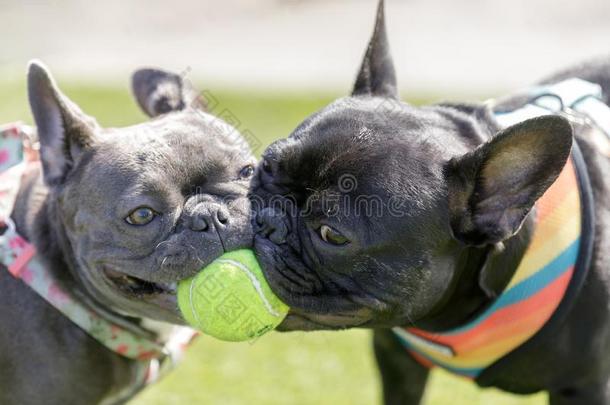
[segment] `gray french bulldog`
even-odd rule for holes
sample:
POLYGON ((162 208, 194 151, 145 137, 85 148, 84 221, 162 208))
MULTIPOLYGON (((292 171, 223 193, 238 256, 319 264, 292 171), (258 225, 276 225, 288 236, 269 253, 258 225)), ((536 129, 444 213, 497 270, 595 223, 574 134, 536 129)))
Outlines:
MULTIPOLYGON (((176 283, 191 276, 225 251, 251 246, 252 236, 249 202, 247 192, 255 161, 246 143, 233 127, 205 112, 189 84, 178 75, 155 69, 144 69, 135 73, 132 81, 134 94, 139 104, 152 119, 141 124, 123 128, 104 129, 84 113, 59 90, 46 68, 35 62, 29 65, 28 78, 29 98, 40 144, 41 165, 24 177, 12 217, 20 234, 33 243, 50 273, 86 307, 115 320, 144 335, 165 334, 164 327, 151 329, 147 325, 155 322, 185 324, 176 306, 176 283)), ((86 404, 123 402, 126 398, 118 396, 134 381, 137 363, 108 350, 39 297, 30 288, 0 268, 0 404, 86 404)))
MULTIPOLYGON (((382 378, 386 404, 419 404, 430 372, 419 360, 411 355, 390 328, 412 326, 433 333, 456 329, 494 304, 515 272, 537 227, 530 213, 541 196, 558 177, 570 155, 581 151, 581 175, 590 178, 589 200, 583 197, 583 212, 588 206, 593 223, 583 218, 582 251, 578 261, 585 278, 565 294, 566 305, 535 336, 474 379, 480 386, 495 386, 518 394, 548 390, 551 404, 610 404, 610 181, 610 158, 595 145, 587 124, 570 124, 566 118, 554 115, 530 119, 501 130, 487 104, 449 104, 415 107, 399 101, 394 69, 386 35, 382 0, 375 30, 350 97, 339 99, 303 121, 288 138, 276 142, 266 150, 253 182, 252 199, 256 213, 255 249, 273 291, 292 308, 279 330, 344 329, 354 327, 374 328, 375 351, 382 378), (358 210, 358 197, 383 203, 382 216, 358 210)), ((601 85, 604 103, 610 103, 610 60, 604 59, 566 70, 544 81, 553 84, 574 76, 601 85)), ((521 94, 496 105, 498 109, 525 104, 521 94)))

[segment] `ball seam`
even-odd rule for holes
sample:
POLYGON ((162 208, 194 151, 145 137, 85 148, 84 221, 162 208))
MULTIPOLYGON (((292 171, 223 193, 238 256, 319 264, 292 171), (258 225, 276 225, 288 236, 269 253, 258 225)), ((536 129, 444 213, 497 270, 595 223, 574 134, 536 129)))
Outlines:
POLYGON ((201 322, 193 304, 193 293, 195 285, 195 279, 193 278, 190 283, 189 290, 189 305, 193 316, 196 322, 198 327, 200 328, 202 327, 201 322))

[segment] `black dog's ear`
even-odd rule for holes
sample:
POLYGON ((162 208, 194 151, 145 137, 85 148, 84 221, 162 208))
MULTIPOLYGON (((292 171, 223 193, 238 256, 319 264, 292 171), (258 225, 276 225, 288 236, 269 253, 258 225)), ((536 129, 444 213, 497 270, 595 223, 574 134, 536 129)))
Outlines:
POLYGON ((87 116, 71 101, 61 93, 47 69, 40 62, 34 61, 29 63, 28 72, 28 95, 32 113, 36 124, 40 145, 40 151, 45 183, 49 185, 55 185, 61 183, 70 170, 75 164, 80 154, 92 145, 98 125, 92 118, 87 116))
POLYGON ((384 0, 380 0, 378 7, 375 28, 362 63, 352 94, 354 96, 365 95, 385 97, 398 99, 398 94, 396 80, 396 76, 387 36, 385 21, 384 0))
POLYGON ((146 68, 137 70, 132 76, 132 89, 135 97, 140 107, 148 116, 153 117, 174 111, 180 111, 190 106, 203 109, 203 104, 192 87, 179 75, 159 69, 146 68))
POLYGON ((451 226, 455 238, 469 245, 478 246, 499 243, 514 235, 520 228, 525 218, 537 200, 557 178, 565 165, 570 153, 572 144, 572 127, 566 119, 556 116, 545 116, 524 121, 502 131, 489 141, 463 156, 450 160, 446 168, 451 226))

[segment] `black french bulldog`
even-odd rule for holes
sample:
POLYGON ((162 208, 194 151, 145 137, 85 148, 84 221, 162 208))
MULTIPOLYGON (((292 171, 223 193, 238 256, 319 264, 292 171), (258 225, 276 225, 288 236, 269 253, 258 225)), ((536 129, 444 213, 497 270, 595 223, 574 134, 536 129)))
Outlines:
MULTIPOLYGON (((292 308, 279 330, 344 329, 354 327, 374 328, 374 347, 382 378, 386 404, 420 404, 429 370, 408 353, 390 328, 412 326, 431 332, 448 330, 462 325, 490 306, 507 285, 525 252, 536 224, 529 214, 537 200, 557 178, 571 152, 574 139, 584 157, 592 191, 595 221, 589 237, 593 242, 585 282, 551 332, 541 333, 504 358, 501 367, 491 367, 475 380, 480 386, 494 386, 517 394, 548 390, 551 404, 610 404, 610 181, 610 158, 598 150, 584 125, 572 125, 563 117, 552 115, 530 119, 501 131, 488 105, 452 104, 415 107, 398 101, 395 74, 387 40, 381 0, 375 29, 351 96, 340 99, 306 119, 288 138, 272 144, 265 152, 253 184, 252 198, 256 211, 255 248, 272 289, 292 308), (375 196, 386 208, 394 201, 402 215, 390 215, 388 210, 378 217, 358 210, 358 197, 375 196)), ((606 105, 610 102, 610 58, 567 70, 545 81, 552 84, 574 76, 600 85, 606 105)), ((521 96, 508 99, 502 105, 520 104, 521 96)))
MULTIPOLYGON (((33 243, 50 273, 86 307, 145 336, 164 335, 171 324, 185 324, 176 306, 176 282, 194 274, 225 251, 252 246, 252 230, 247 192, 255 161, 247 145, 234 128, 202 110, 193 90, 180 76, 159 70, 144 69, 135 73, 132 82, 136 100, 152 120, 138 125, 117 129, 103 129, 60 92, 47 70, 39 63, 31 63, 28 74, 29 98, 40 142, 41 165, 24 178, 12 217, 19 233, 33 243)), ((121 403, 127 399, 121 396, 136 378, 137 363, 110 351, 65 317, 19 280, 14 278, 2 266, 0 276, 0 402, 4 405, 121 403)))

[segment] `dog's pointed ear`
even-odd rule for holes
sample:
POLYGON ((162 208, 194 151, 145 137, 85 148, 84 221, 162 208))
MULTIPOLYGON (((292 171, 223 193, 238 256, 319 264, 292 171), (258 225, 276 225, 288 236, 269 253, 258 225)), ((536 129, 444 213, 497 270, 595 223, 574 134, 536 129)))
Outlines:
POLYGON ((545 116, 525 121, 503 130, 489 141, 463 156, 450 160, 446 167, 451 228, 455 238, 468 245, 479 246, 500 243, 517 233, 535 203, 558 177, 566 163, 571 151, 573 132, 570 124, 566 119, 556 116, 545 116))
POLYGON ((153 117, 175 111, 180 111, 190 106, 195 108, 204 109, 204 104, 190 84, 186 81, 180 75, 159 69, 147 68, 136 70, 132 77, 132 90, 137 101, 142 110, 149 116, 153 117))
POLYGON ((386 30, 384 6, 384 0, 380 0, 378 6, 375 28, 360 68, 352 94, 354 96, 366 95, 392 98, 398 100, 398 95, 395 70, 391 54, 386 30))
POLYGON ((94 119, 84 114, 78 106, 61 93, 51 75, 44 65, 37 61, 31 61, 28 68, 28 94, 30 106, 37 129, 40 145, 40 152, 45 183, 52 186, 61 183, 71 169, 76 163, 81 153, 93 144, 98 126, 94 119))

